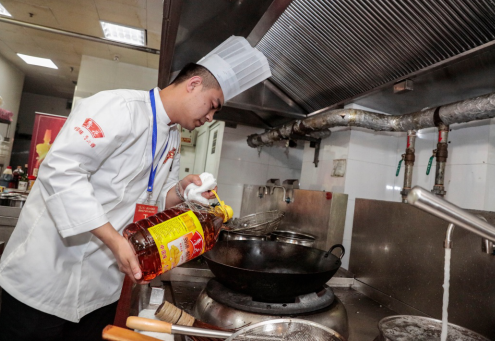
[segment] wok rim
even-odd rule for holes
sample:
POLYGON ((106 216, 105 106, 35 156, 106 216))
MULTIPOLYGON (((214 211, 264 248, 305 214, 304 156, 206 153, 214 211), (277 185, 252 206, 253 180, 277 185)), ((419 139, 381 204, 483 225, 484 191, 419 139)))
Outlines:
MULTIPOLYGON (((322 275, 334 271, 334 269, 330 269, 325 271, 302 273, 289 273, 271 272, 265 271, 255 270, 233 266, 228 264, 221 263, 212 259, 208 254, 213 250, 211 250, 203 254, 203 257, 207 260, 208 266, 211 261, 214 265, 218 265, 221 267, 225 267, 245 272, 249 272, 259 274, 267 274, 267 273, 279 276, 282 275, 298 276, 317 275, 322 275)), ((230 244, 262 244, 262 243, 271 245, 280 244, 280 242, 274 241, 247 240, 246 240, 235 240, 231 241, 219 241, 215 246, 215 247, 219 244, 227 245, 227 242, 230 244)), ((321 257, 324 257, 326 251, 318 249, 318 248, 295 244, 288 244, 290 248, 311 250, 316 250, 321 252, 321 257)), ((342 263, 341 259, 333 254, 331 252, 328 257, 332 257, 338 260, 338 265, 337 270, 341 267, 342 263)))

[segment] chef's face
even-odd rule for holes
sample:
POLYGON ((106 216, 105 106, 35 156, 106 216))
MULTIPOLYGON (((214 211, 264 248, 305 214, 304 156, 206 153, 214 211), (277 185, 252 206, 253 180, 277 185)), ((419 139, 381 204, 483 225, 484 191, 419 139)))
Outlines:
POLYGON ((188 96, 187 100, 184 104, 184 110, 181 115, 180 125, 186 129, 191 130, 213 120, 214 114, 222 108, 224 100, 222 89, 212 88, 205 88, 201 82, 193 83, 188 87, 188 96))

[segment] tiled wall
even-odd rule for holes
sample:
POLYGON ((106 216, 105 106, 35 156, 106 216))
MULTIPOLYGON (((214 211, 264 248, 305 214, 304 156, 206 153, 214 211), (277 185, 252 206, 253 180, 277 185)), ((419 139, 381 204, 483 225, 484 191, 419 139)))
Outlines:
MULTIPOLYGON (((307 143, 305 146, 301 176, 301 188, 305 189, 343 192, 349 195, 343 244, 349 252, 345 256, 343 262, 344 267, 348 267, 354 213, 355 199, 362 198, 401 202, 400 192, 403 186, 404 164, 398 177, 395 176, 398 163, 406 147, 406 133, 375 132, 358 128, 335 130, 330 137, 322 141, 319 166, 316 170, 312 162, 314 151, 307 143), (334 159, 347 159, 347 166, 345 176, 340 178, 331 177, 334 159)), ((495 121, 485 120, 483 121, 453 125, 449 134, 449 156, 446 169, 445 182, 447 194, 446 199, 463 208, 495 211, 495 182, 490 176, 495 170, 495 121)), ((413 185, 419 185, 431 191, 434 183, 436 161, 433 161, 430 176, 426 176, 426 169, 432 150, 436 148, 438 134, 435 128, 420 130, 416 142, 416 159, 413 171, 413 185)), ((378 218, 384 213, 376 213, 378 218)))
POLYGON ((263 130, 240 125, 235 128, 226 127, 224 133, 221 158, 217 182, 221 199, 233 207, 235 217, 239 217, 241 205, 243 189, 243 184, 252 184, 256 185, 265 184, 268 179, 273 178, 279 178, 281 182, 286 179, 300 179, 303 154, 303 148, 302 144, 296 148, 290 148, 288 158, 285 153, 285 149, 281 144, 270 147, 264 147, 258 157, 258 150, 248 146, 246 140, 247 136, 254 133, 261 133, 263 130))

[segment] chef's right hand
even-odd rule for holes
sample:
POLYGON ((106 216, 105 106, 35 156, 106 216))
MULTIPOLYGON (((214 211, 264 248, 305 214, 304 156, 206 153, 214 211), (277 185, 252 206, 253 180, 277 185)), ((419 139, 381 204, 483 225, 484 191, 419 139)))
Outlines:
POLYGON ((143 284, 149 283, 149 281, 142 280, 142 273, 140 269, 138 259, 127 240, 116 231, 110 223, 106 223, 106 224, 91 231, 96 236, 109 247, 116 259, 118 264, 119 270, 129 276, 129 277, 134 283, 143 284))
POLYGON ((134 252, 131 248, 127 240, 123 237, 119 235, 120 239, 117 240, 115 244, 116 245, 115 249, 111 249, 117 261, 119 268, 119 270, 129 276, 129 277, 134 283, 141 284, 147 284, 150 282, 142 280, 142 273, 140 269, 138 259, 134 252))

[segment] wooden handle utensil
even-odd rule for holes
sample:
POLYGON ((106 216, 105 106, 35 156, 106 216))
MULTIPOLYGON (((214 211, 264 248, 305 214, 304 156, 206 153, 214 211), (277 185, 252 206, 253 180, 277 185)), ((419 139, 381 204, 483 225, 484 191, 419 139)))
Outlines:
POLYGON ((157 320, 134 316, 130 316, 127 320, 126 324, 128 328, 148 331, 157 332, 195 336, 221 338, 225 339, 231 336, 232 332, 227 332, 209 329, 198 328, 194 327, 177 325, 170 324, 170 323, 157 320))
POLYGON ((158 320, 141 317, 133 316, 129 316, 126 322, 126 326, 131 329, 135 329, 139 330, 164 333, 172 334, 172 324, 158 320))
POLYGON ((159 341, 161 340, 146 335, 135 332, 131 330, 119 327, 112 325, 107 325, 104 329, 102 333, 102 338, 106 340, 113 341, 159 341))

